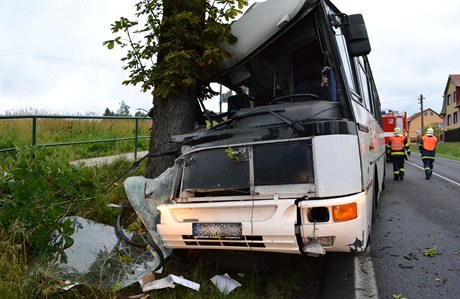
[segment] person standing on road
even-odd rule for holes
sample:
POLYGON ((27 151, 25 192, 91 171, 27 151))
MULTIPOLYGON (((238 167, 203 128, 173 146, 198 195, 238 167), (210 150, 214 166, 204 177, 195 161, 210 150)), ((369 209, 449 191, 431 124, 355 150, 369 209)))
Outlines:
POLYGON ((434 135, 434 130, 431 128, 427 128, 426 135, 422 137, 421 144, 419 145, 419 149, 423 163, 424 170, 425 172, 426 180, 430 179, 432 175, 432 171, 435 158, 435 151, 438 140, 434 135))
POLYGON ((398 127, 394 127, 394 135, 389 137, 389 141, 386 147, 391 151, 390 155, 393 163, 393 168, 394 180, 398 181, 399 180, 403 180, 405 171, 404 166, 404 160, 410 157, 411 152, 409 144, 406 137, 402 135, 401 129, 398 127))

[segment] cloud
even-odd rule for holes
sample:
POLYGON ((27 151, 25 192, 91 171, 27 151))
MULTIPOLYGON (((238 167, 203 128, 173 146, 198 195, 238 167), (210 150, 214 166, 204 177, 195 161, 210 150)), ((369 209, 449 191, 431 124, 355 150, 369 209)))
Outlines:
POLYGON ((110 25, 121 16, 131 16, 134 11, 133 2, 121 0, 71 0, 61 1, 43 0, 39 1, 28 0, 2 1, 0 5, 0 113, 7 111, 17 111, 23 108, 32 107, 58 113, 67 112, 73 114, 91 112, 102 114, 107 107, 113 110, 117 110, 121 101, 130 106, 132 114, 136 108, 150 109, 153 96, 140 92, 140 87, 122 85, 122 81, 128 78, 129 73, 123 70, 120 59, 123 54, 121 50, 109 50, 101 45, 103 41, 112 38, 110 25))
POLYGON ((458 19, 457 15, 460 10, 460 2, 453 0, 446 0, 441 2, 409 0, 403 1, 390 0, 384 1, 352 0, 333 0, 334 4, 343 12, 348 14, 359 13, 363 14, 372 46, 372 51, 369 57, 373 70, 383 107, 403 111, 407 111, 409 115, 418 112, 420 108, 418 98, 422 93, 426 99, 424 107, 440 112, 442 105, 442 96, 449 74, 460 73, 457 57, 460 52, 460 35, 458 35, 458 19))
MULTIPOLYGON (((66 111, 70 113, 101 112, 107 107, 115 111, 123 99, 133 109, 137 108, 150 109, 152 100, 152 95, 140 93, 140 87, 124 86, 120 83, 128 77, 128 72, 121 70, 123 51, 117 50, 110 51, 101 45, 103 41, 112 38, 109 25, 122 16, 131 17, 134 12, 133 1, 117 0, 39 0, 16 0, 12 1, 0 1, 0 113, 25 107, 34 106, 57 112, 66 111)), ((460 2, 456 0, 445 0, 436 2, 424 0, 392 0, 380 1, 358 0, 331 0, 341 11, 348 14, 362 13, 366 23, 372 47, 369 57, 383 107, 400 111, 407 110, 408 115, 419 111, 418 98, 422 93, 426 99, 425 107, 440 112, 442 104, 442 95, 449 74, 460 73, 460 68, 457 57, 460 52, 460 39, 457 14, 460 10, 460 2)), ((214 109, 219 106, 215 102, 214 109)))

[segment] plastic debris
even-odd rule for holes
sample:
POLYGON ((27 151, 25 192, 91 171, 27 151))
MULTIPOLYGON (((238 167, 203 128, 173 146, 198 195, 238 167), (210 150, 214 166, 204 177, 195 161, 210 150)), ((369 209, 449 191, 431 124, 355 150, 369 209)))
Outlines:
POLYGON ((142 282, 139 283, 141 283, 142 291, 145 292, 152 290, 161 289, 169 287, 169 288, 173 288, 178 284, 192 289, 198 292, 200 288, 200 284, 194 282, 175 275, 174 274, 170 274, 164 278, 142 284, 142 282))
POLYGON ((213 284, 222 292, 220 293, 226 294, 226 295, 230 293, 235 289, 241 286, 241 284, 237 281, 232 278, 226 273, 223 275, 216 275, 210 279, 213 284))
POLYGON ((304 245, 303 251, 307 253, 308 256, 318 257, 319 255, 323 255, 327 252, 326 251, 322 246, 316 239, 312 239, 305 247, 304 245))

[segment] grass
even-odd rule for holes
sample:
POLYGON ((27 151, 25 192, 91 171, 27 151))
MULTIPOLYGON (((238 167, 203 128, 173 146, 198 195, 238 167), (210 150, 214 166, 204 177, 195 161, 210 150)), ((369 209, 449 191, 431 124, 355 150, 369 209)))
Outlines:
MULTIPOLYGON (((92 141, 99 140, 121 138, 133 138, 135 135, 135 123, 133 120, 121 119, 106 119, 102 120, 84 119, 76 119, 38 118, 36 124, 36 145, 72 142, 92 141)), ((127 152, 132 152, 134 148, 134 140, 121 141, 74 145, 59 146, 59 154, 65 156, 70 160, 93 157, 117 154, 127 152)), ((32 142, 32 119, 0 119, 0 149, 11 148, 22 148, 26 146, 30 146, 32 142)), ((150 136, 151 119, 139 120, 138 136, 150 136)), ((143 139, 138 141, 138 146, 139 150, 144 150, 148 148, 148 139, 143 139)), ((47 148, 51 157, 54 152, 52 148, 47 148)))
MULTIPOLYGON (((42 150, 37 150, 34 155, 29 155, 28 151, 17 153, 15 158, 2 160, 0 172, 4 174, 0 179, 0 291, 0 298, 115 298, 117 294, 91 286, 79 286, 67 291, 61 289, 63 282, 49 276, 46 270, 46 262, 37 262, 39 258, 47 257, 46 251, 38 251, 39 247, 43 242, 37 242, 37 238, 47 239, 48 234, 47 227, 55 227, 54 218, 64 215, 77 215, 107 224, 113 224, 117 214, 114 210, 107 207, 107 203, 122 203, 126 198, 122 185, 123 179, 112 186, 113 181, 115 176, 122 173, 131 166, 132 162, 125 160, 120 160, 113 164, 89 168, 78 165, 72 166, 64 160, 55 159, 49 160, 42 154, 42 150), (111 186, 106 192, 101 193, 107 186, 111 186), (98 190, 93 190, 94 186, 98 186, 98 190), (92 194, 97 194, 94 198, 90 198, 92 194)), ((129 175, 142 175, 145 165, 135 169, 129 175)))
POLYGON ((437 145, 436 150, 436 156, 441 157, 460 161, 460 142, 442 142, 437 145))
MULTIPOLYGON (((250 273, 242 277, 233 272, 229 272, 230 276, 240 282, 242 286, 237 288, 231 293, 227 295, 222 294, 211 282, 210 278, 217 274, 225 274, 216 263, 204 259, 197 255, 192 256, 185 252, 174 253, 167 261, 163 270, 164 275, 156 275, 161 278, 171 273, 178 275, 200 284, 200 290, 196 291, 179 285, 172 289, 168 288, 150 291, 148 298, 168 299, 201 298, 255 299, 260 298, 272 299, 295 298, 297 294, 302 292, 302 299, 306 295, 314 295, 310 298, 317 298, 317 284, 314 289, 301 290, 302 283, 309 278, 317 276, 318 285, 321 275, 313 270, 309 265, 313 260, 301 255, 302 261, 296 258, 296 263, 282 271, 270 273, 250 273)), ((22 247, 14 243, 4 232, 0 231, 1 238, 0 247, 2 254, 0 258, 0 290, 1 298, 9 299, 24 298, 80 298, 84 299, 93 298, 109 299, 122 298, 143 293, 138 284, 133 285, 116 292, 101 289, 96 286, 81 285, 68 290, 61 289, 67 284, 48 275, 44 266, 38 265, 31 266, 27 256, 22 247)))
MULTIPOLYGON (((460 142, 439 142, 437 146, 436 147, 436 156, 454 160, 460 161, 460 142)), ((419 145, 411 145, 411 151, 413 152, 417 152, 419 151, 418 146, 419 145)))

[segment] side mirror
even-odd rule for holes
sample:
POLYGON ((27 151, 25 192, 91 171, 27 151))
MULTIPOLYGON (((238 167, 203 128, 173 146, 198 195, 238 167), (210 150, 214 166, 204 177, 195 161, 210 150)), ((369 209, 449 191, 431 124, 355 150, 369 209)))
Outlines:
POLYGON ((343 27, 344 31, 345 37, 347 41, 349 54, 353 57, 367 55, 371 52, 371 48, 366 28, 362 14, 356 14, 354 15, 348 15, 348 23, 343 27))

